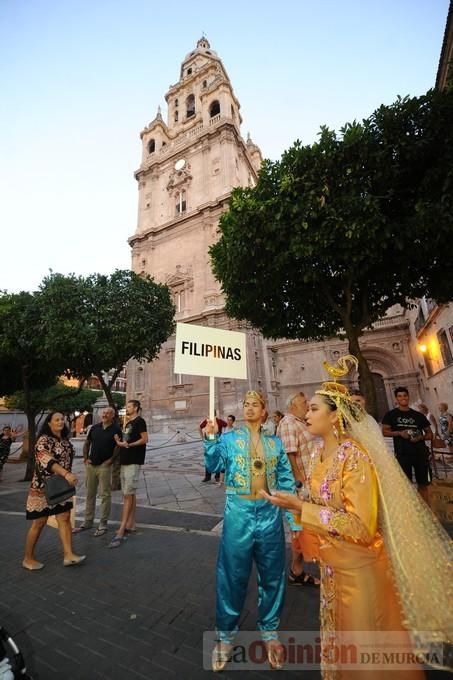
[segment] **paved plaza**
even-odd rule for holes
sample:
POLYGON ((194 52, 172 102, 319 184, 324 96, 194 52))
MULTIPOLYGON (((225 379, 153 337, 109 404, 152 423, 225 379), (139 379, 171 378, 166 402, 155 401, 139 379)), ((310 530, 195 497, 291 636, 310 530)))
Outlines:
MULTIPOLYGON (((37 557, 46 564, 41 572, 27 572, 21 568, 23 546, 28 525, 24 518, 24 507, 28 484, 20 481, 24 473, 23 464, 7 464, 4 470, 4 480, 0 485, 0 566, 2 576, 0 590, 0 624, 6 627, 20 645, 34 680, 119 680, 215 677, 211 671, 203 669, 203 633, 214 629, 215 565, 222 520, 224 493, 222 487, 200 483, 204 473, 201 442, 186 436, 185 443, 163 435, 153 436, 141 477, 137 501, 138 532, 117 550, 108 550, 107 546, 120 517, 121 492, 113 492, 111 531, 98 539, 87 531, 74 537, 75 552, 87 554, 87 562, 77 568, 63 569, 60 543, 54 529, 46 528, 38 546, 37 557)), ((282 630, 318 631, 319 592, 312 588, 289 587, 281 625, 282 630)), ((256 588, 252 576, 252 584, 240 625, 245 630, 256 630, 256 588)), ((77 508, 78 522, 82 521, 84 504, 82 441, 76 440, 77 455, 73 466, 80 479, 77 508)), ((265 665, 257 671, 226 671, 221 676, 232 680, 267 678, 265 665)), ((303 671, 304 680, 320 680, 318 670, 303 671)), ((279 671, 280 678, 298 677, 302 672, 279 671)), ((439 680, 449 674, 429 672, 429 677, 439 680)))

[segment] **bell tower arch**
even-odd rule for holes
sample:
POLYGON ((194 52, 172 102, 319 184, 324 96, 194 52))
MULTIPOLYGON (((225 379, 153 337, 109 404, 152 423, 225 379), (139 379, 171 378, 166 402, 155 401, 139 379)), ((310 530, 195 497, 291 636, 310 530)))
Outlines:
MULTIPOLYGON (((211 270, 208 249, 216 240, 219 217, 227 207, 233 187, 253 185, 262 161, 261 152, 249 137, 244 141, 241 132, 240 106, 223 63, 206 38, 202 37, 181 63, 179 79, 165 94, 167 112, 165 121, 159 106, 155 118, 141 131, 142 152, 141 163, 135 174, 139 190, 137 229, 129 241, 132 251, 132 269, 138 273, 145 273, 170 286, 176 305, 176 320, 235 330, 239 325, 227 317, 224 310, 224 298, 211 270)), ((208 405, 208 378, 173 375, 174 338, 170 338, 162 349, 158 359, 151 364, 138 366, 132 360, 128 368, 128 396, 141 399, 145 415, 151 422, 184 419, 192 423, 206 414, 208 405)), ((237 412, 246 383, 242 381, 219 381, 217 389, 219 412, 237 412)), ((248 382, 258 388, 265 372, 254 361, 248 382)), ((253 354, 257 351, 256 338, 247 332, 253 354)))

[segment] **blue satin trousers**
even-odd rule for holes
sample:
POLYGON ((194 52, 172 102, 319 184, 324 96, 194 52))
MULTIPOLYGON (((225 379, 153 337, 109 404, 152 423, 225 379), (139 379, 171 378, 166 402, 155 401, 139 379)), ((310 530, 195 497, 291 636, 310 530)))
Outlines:
POLYGON ((258 611, 259 615, 257 624, 263 639, 268 640, 277 638, 277 631, 284 602, 286 578, 285 571, 285 541, 281 510, 264 500, 243 500, 236 495, 227 495, 225 509, 223 531, 217 563, 217 573, 216 626, 218 638, 225 642, 232 642, 237 631, 240 615, 243 608, 253 561, 256 563, 258 586, 258 611))

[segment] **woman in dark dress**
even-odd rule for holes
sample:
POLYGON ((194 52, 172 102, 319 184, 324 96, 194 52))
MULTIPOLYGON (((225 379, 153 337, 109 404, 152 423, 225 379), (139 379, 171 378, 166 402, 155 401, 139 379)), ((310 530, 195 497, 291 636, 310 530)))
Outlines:
POLYGON ((85 559, 85 555, 79 556, 74 553, 72 547, 72 531, 70 521, 70 511, 73 503, 69 501, 49 507, 46 499, 44 485, 44 479, 52 474, 57 474, 63 477, 72 485, 77 485, 77 478, 71 471, 73 455, 73 448, 68 438, 68 431, 65 425, 63 413, 57 412, 51 412, 47 417, 39 433, 35 448, 35 467, 26 505, 26 518, 32 521, 26 540, 24 559, 22 565, 26 570, 41 570, 45 565, 35 559, 34 552, 36 545, 49 516, 54 514, 57 520, 60 538, 62 543, 64 556, 63 565, 68 566, 78 565, 85 559))

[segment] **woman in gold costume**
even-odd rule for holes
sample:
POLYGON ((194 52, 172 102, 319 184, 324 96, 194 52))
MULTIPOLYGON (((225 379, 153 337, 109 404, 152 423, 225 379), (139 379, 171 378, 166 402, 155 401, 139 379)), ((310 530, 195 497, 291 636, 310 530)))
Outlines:
POLYGON ((378 425, 350 396, 347 388, 335 380, 349 372, 348 364, 358 364, 353 356, 341 358, 337 367, 323 364, 335 381, 324 383, 311 401, 306 420, 309 432, 322 438, 322 444, 313 450, 307 484, 308 498, 304 500, 283 492, 261 493, 269 502, 295 512, 302 526, 301 549, 320 562, 321 578, 321 667, 323 680, 347 680, 351 678, 421 680, 425 674, 418 662, 428 660, 432 664, 446 669, 450 666, 441 644, 453 640, 453 582, 452 577, 453 551, 450 539, 430 510, 414 490, 386 446, 378 425), (355 645, 361 661, 370 661, 370 648, 379 655, 374 657, 374 665, 359 665, 341 657, 341 643, 355 645))

